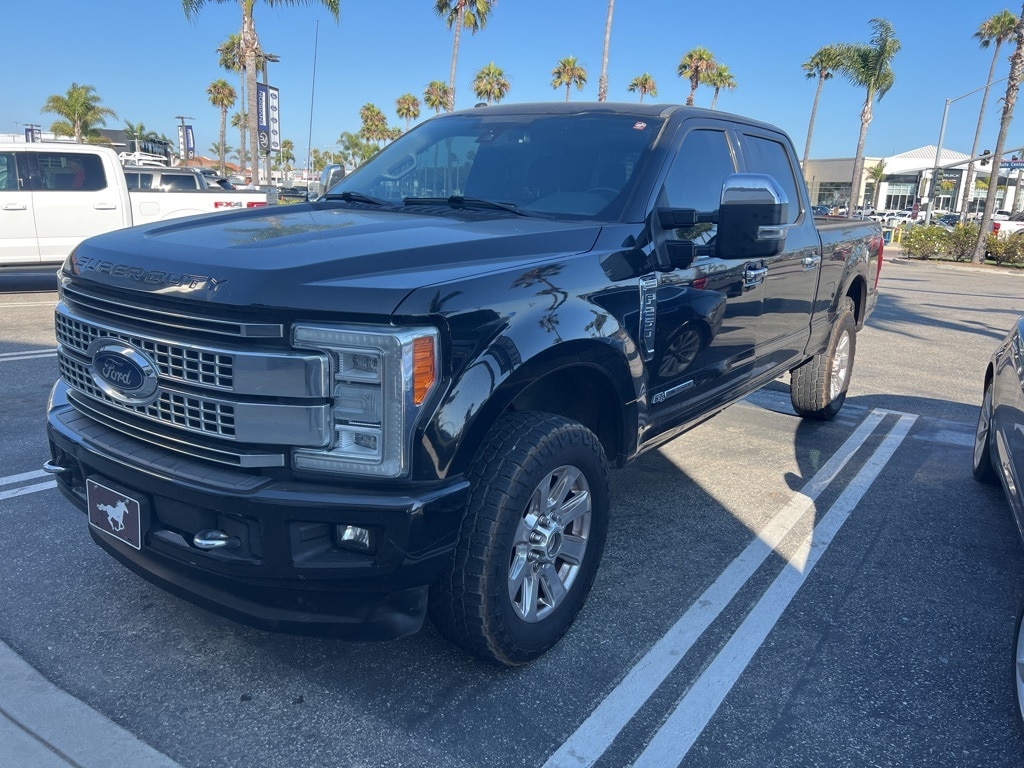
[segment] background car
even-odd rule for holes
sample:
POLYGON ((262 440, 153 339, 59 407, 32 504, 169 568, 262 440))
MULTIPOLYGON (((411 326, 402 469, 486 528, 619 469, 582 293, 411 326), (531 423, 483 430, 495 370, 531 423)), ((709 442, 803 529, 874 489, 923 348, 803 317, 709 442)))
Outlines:
POLYGON ((825 216, 830 215, 831 208, 826 205, 812 205, 812 211, 813 215, 818 216, 825 216))
MULTIPOLYGON (((1024 469, 1024 315, 1018 320, 993 355, 985 373, 982 405, 980 409, 973 454, 973 476, 981 482, 1001 485, 1020 533, 1024 536, 1024 490, 1021 486, 1021 473, 1024 469)), ((1023 611, 1017 622, 1014 657, 1015 688, 1018 714, 1024 724, 1024 633, 1022 627, 1023 611)))

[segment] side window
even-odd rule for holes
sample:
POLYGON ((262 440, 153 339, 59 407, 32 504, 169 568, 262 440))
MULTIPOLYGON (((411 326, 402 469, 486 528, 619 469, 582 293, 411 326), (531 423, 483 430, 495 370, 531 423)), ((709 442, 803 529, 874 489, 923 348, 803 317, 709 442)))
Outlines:
POLYGON ((0 153, 0 191, 15 191, 19 189, 16 163, 15 162, 15 157, 13 153, 0 153))
POLYGON ((771 175, 779 184, 788 197, 789 205, 787 222, 792 224, 799 218, 801 202, 793 167, 790 161, 790 154, 782 143, 759 136, 744 135, 742 140, 747 163, 747 171, 771 175))
POLYGON ((727 176, 735 172, 735 164, 725 131, 702 129, 693 131, 685 137, 667 178, 664 187, 668 205, 675 208, 689 208, 704 212, 716 211, 719 207, 723 182, 727 176))
POLYGON ((188 175, 167 175, 162 178, 161 185, 163 189, 177 191, 196 190, 198 187, 195 177, 188 175))
POLYGON ((101 158, 96 154, 49 152, 39 152, 37 156, 44 190, 98 191, 107 188, 107 182, 101 158))

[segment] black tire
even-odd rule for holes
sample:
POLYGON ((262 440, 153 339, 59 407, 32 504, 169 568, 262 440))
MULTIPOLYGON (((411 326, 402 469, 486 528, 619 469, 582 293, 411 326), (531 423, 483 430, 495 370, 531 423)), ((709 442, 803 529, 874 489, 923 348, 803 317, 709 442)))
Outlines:
POLYGON ((1013 649, 1014 649, 1012 662, 1014 673, 1014 684, 1017 719, 1018 724, 1024 729, 1024 608, 1018 614, 1014 638, 1013 649))
POLYGON ((856 346, 856 321, 853 301, 845 296, 840 303, 826 350, 810 359, 791 372, 791 400, 796 413, 805 418, 824 421, 833 419, 840 411, 845 401, 853 369, 856 346))
POLYGON ((570 419, 543 413, 512 413, 501 418, 491 430, 472 465, 470 498, 452 562, 431 587, 429 609, 434 624, 444 636, 486 662, 509 666, 523 664, 543 654, 567 632, 589 593, 604 547, 608 523, 607 463, 601 444, 592 432, 570 419), (542 507, 542 491, 549 504, 542 507), (558 491, 552 506, 552 490, 558 491))
POLYGON ((991 429, 991 421, 993 412, 992 397, 992 382, 988 381, 985 387, 976 430, 975 443, 972 455, 972 469, 975 479, 979 482, 986 484, 996 484, 998 480, 993 459, 993 435, 991 429))

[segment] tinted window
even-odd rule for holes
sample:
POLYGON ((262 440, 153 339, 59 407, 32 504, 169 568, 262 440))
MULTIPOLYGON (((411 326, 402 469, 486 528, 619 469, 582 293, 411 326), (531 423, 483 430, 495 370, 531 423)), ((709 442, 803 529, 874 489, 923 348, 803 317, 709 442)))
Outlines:
POLYGON ((5 191, 18 190, 19 186, 18 181, 14 153, 0 153, 0 191, 5 191))
MULTIPOLYGON (((725 178, 735 172, 735 164, 726 133, 720 130, 703 129, 692 131, 685 137, 671 168, 664 187, 666 202, 670 207, 694 209, 700 212, 714 212, 720 207, 721 193, 725 178)), ((716 234, 717 224, 699 224, 692 228, 678 231, 676 237, 701 243, 707 243, 716 234)))
POLYGON ((787 222, 794 223, 800 215, 800 198, 793 168, 790 161, 790 154, 782 143, 759 136, 744 135, 743 140, 744 151, 747 161, 747 170, 753 173, 767 174, 775 178, 787 196, 789 203, 787 222))
POLYGON ((43 190, 95 191, 105 189, 107 184, 101 158, 97 155, 89 154, 53 152, 39 152, 37 156, 42 178, 43 190))
POLYGON ((161 179, 161 188, 169 190, 194 190, 198 188, 198 184, 196 178, 190 175, 164 175, 161 179))

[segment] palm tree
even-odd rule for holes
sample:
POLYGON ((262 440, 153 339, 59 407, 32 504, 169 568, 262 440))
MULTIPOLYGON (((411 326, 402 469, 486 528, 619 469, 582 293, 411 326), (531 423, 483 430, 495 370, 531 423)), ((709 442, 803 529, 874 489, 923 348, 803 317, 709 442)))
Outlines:
POLYGON ((717 66, 713 55, 707 48, 697 47, 686 53, 682 58, 677 68, 677 74, 681 77, 686 77, 690 80, 691 89, 686 101, 686 106, 693 106, 695 93, 703 78, 706 74, 712 72, 717 66))
POLYGON ((1013 117, 1013 113, 1024 68, 1024 12, 1014 27, 1015 47, 1010 59, 1010 66, 999 131, 992 159, 993 164, 992 177, 994 183, 990 183, 980 225, 980 230, 972 261, 976 263, 983 263, 985 256, 987 235, 994 207, 998 185, 999 167, 1005 148, 1006 137, 1013 117))
MULTIPOLYGON (((247 126, 248 124, 246 112, 240 110, 232 115, 230 123, 232 127, 239 130, 240 138, 240 145, 236 153, 243 163, 247 162, 248 156, 247 144, 246 140, 247 136, 247 126)), ((245 168, 240 166, 239 171, 244 175, 245 168)))
POLYGON ((387 141, 391 136, 386 117, 382 111, 372 103, 362 105, 359 112, 362 126, 359 132, 360 137, 366 141, 373 142, 378 148, 381 141, 387 141))
POLYGON ((568 57, 560 60, 552 72, 553 78, 551 84, 554 89, 564 86, 566 90, 566 101, 569 102, 570 89, 573 84, 578 90, 582 90, 587 81, 587 70, 577 62, 576 57, 568 57))
POLYGON ((472 84, 474 92, 478 99, 483 99, 489 104, 493 102, 498 103, 505 97, 510 89, 510 84, 502 69, 491 62, 477 71, 472 84))
POLYGON ((449 103, 451 98, 449 86, 442 81, 435 80, 430 82, 424 91, 424 102, 427 107, 434 109, 436 114, 439 114, 441 110, 446 108, 449 103))
POLYGON ((226 175, 226 167, 227 147, 226 138, 227 116, 228 110, 234 106, 236 99, 236 91, 223 79, 217 79, 207 87, 207 94, 212 105, 220 110, 219 150, 218 155, 221 175, 226 175))
MULTIPOLYGON (((236 99, 241 101, 243 113, 247 104, 246 95, 246 80, 244 52, 242 48, 241 37, 238 33, 228 35, 225 40, 216 50, 218 54, 218 63, 221 68, 239 74, 239 88, 236 93, 236 99)), ((244 154, 247 149, 246 125, 242 125, 240 129, 240 151, 244 154)), ((233 127, 239 127, 232 121, 233 127)))
POLYGON ((411 121, 419 118, 420 114, 420 101, 411 93, 407 93, 396 99, 396 113, 398 117, 406 121, 406 130, 408 130, 411 121))
POLYGON ((83 138, 93 141, 101 139, 96 126, 106 125, 105 117, 118 118, 112 109, 101 105, 101 101, 93 86, 80 84, 73 82, 65 95, 56 94, 48 96, 40 113, 53 113, 63 118, 52 123, 50 130, 57 135, 74 137, 75 143, 82 143, 83 138))
POLYGON ((286 139, 281 140, 278 156, 279 163, 283 166, 283 171, 287 174, 291 172, 295 160, 294 147, 294 142, 290 139, 286 139))
POLYGON ((876 97, 879 101, 893 85, 895 78, 891 65, 901 46, 900 42, 895 36, 892 24, 887 19, 875 18, 869 22, 874 31, 869 44, 842 45, 842 57, 839 71, 854 84, 865 88, 865 99, 861 112, 861 124, 854 164, 849 205, 851 212, 856 205, 862 204, 860 197, 863 179, 864 149, 868 127, 872 119, 872 107, 876 97))
MULTIPOLYGON (((993 79, 1001 45, 1013 36, 1018 17, 1007 10, 1003 10, 983 22, 974 34, 981 47, 986 48, 994 42, 993 55, 983 94, 978 120, 965 178, 966 183, 972 177, 974 170, 974 162, 973 158, 977 155, 990 86, 993 79)), ((964 184, 960 209, 962 217, 966 217, 969 193, 969 182, 964 184)))
POLYGON ((629 92, 640 92, 640 102, 642 103, 644 96, 648 94, 655 98, 657 97, 657 89, 655 80, 648 72, 634 78, 630 83, 628 87, 629 92))
MULTIPOLYGON (((260 48, 253 15, 253 11, 256 0, 238 0, 242 13, 242 25, 240 35, 240 47, 245 70, 248 125, 253 158, 252 171, 253 178, 257 179, 256 150, 258 144, 256 92, 257 54, 260 48)), ((340 0, 287 0, 287 4, 292 5, 317 3, 327 9, 337 22, 339 15, 340 0)), ((224 2, 224 0, 181 0, 186 20, 193 21, 201 8, 209 2, 224 2)), ((285 0, 266 0, 267 5, 283 5, 285 0)))
POLYGON ((808 79, 817 79, 817 86, 810 116, 806 139, 802 166, 806 167, 808 161, 814 124, 819 101, 824 82, 832 78, 841 65, 842 59, 842 52, 838 46, 828 45, 819 49, 802 65, 805 75, 808 79))
POLYGON ((147 130, 142 122, 134 124, 126 120, 124 134, 129 141, 134 143, 135 153, 140 152, 140 142, 147 141, 158 139, 155 131, 147 130))
POLYGON ((718 64, 715 69, 705 74, 702 83, 714 88, 714 94, 711 105, 712 110, 716 108, 717 100, 720 90, 724 89, 729 90, 734 90, 736 86, 735 78, 726 65, 718 64))
POLYGON ((447 105, 447 111, 454 111, 456 65, 462 28, 469 29, 472 34, 484 28, 492 9, 492 3, 488 0, 435 0, 435 12, 445 23, 448 29, 454 29, 454 37, 447 105))
MULTIPOLYGON (((605 101, 607 97, 608 86, 607 71, 609 55, 610 36, 614 6, 614 0, 609 0, 605 28, 601 70, 598 85, 598 101, 601 102, 605 101)), ((643 95, 641 91, 641 102, 643 95)))
POLYGON ((873 210, 878 210, 879 206, 879 196, 882 182, 886 176, 885 163, 884 159, 880 161, 868 171, 868 178, 874 183, 874 190, 872 206, 873 210))

